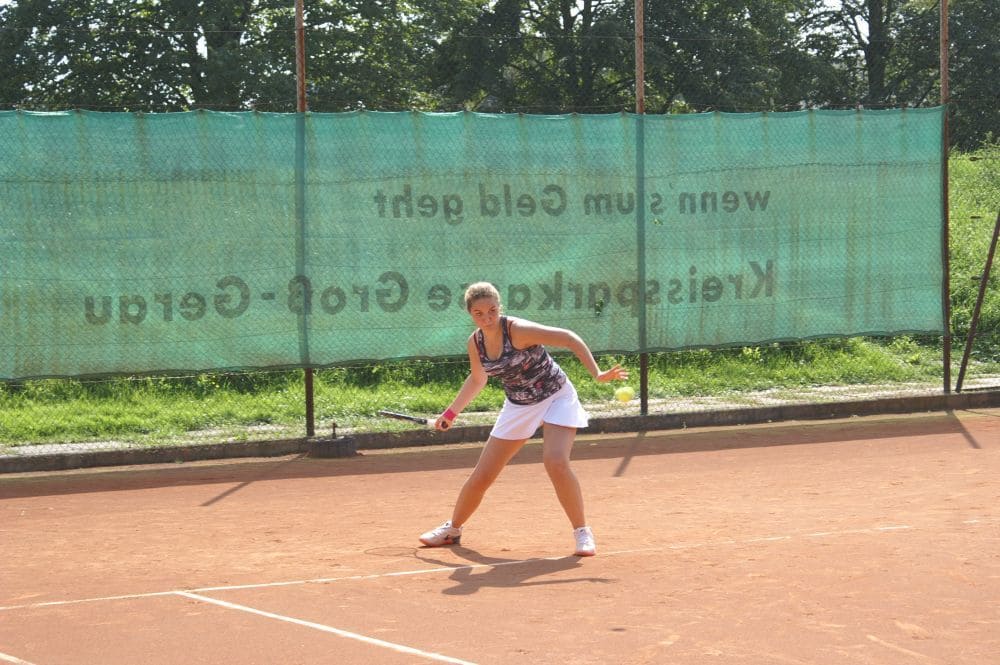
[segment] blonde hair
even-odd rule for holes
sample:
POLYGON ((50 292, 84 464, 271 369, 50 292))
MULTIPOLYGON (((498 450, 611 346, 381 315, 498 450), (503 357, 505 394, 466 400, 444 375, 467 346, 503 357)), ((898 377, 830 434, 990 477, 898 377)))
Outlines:
POLYGON ((464 297, 464 300, 467 311, 471 311, 471 307, 473 302, 482 298, 492 298, 496 300, 499 306, 501 303, 500 294, 496 287, 492 284, 484 281, 475 283, 467 287, 464 297))

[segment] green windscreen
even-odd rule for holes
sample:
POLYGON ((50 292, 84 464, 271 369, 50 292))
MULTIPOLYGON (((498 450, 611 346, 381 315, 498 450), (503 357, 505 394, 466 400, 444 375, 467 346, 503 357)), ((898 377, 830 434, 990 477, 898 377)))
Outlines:
POLYGON ((472 326, 461 299, 465 284, 485 279, 499 286, 507 313, 578 331, 595 351, 635 352, 845 335, 942 331, 942 265, 941 108, 882 111, 812 111, 772 114, 546 116, 406 113, 282 114, 198 112, 154 115, 0 112, 0 378, 331 365, 350 361, 462 355, 472 326))

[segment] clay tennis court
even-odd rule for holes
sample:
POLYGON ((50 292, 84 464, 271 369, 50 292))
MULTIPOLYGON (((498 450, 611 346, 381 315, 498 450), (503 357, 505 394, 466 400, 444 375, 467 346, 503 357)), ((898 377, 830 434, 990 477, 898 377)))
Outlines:
POLYGON ((479 445, 364 453, 349 459, 287 458, 0 476, 0 662, 33 664, 317 663, 639 663, 980 664, 997 662, 1000 641, 1000 408, 905 416, 581 437, 573 454, 600 549, 593 559, 572 557, 572 536, 540 463, 540 445, 530 442, 504 473, 466 529, 461 548, 418 548, 416 535, 446 519, 458 488, 476 459, 479 445))

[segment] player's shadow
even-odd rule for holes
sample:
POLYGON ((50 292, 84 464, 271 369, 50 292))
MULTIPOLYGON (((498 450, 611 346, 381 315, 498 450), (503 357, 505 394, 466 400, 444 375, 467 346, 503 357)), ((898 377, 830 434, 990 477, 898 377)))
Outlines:
POLYGON ((452 547, 450 551, 469 561, 470 565, 459 566, 424 555, 420 549, 415 555, 423 561, 441 566, 455 568, 448 578, 456 584, 441 591, 447 595, 472 595, 484 587, 501 588, 562 584, 591 583, 612 583, 612 579, 590 576, 577 576, 568 578, 548 579, 535 579, 582 568, 580 558, 575 556, 552 558, 526 559, 505 559, 485 556, 474 550, 463 547, 452 547))

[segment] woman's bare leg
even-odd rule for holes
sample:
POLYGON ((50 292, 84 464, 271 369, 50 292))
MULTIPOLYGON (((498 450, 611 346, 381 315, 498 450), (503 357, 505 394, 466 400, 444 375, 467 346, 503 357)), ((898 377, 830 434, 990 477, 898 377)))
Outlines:
POLYGON ((579 482, 570 465, 570 455, 575 438, 576 429, 546 423, 544 427, 543 446, 543 463, 556 492, 558 499, 574 529, 586 526, 583 497, 579 482))
POLYGON ((471 516, 480 504, 485 493, 497 478, 504 467, 509 461, 522 447, 526 440, 513 440, 499 439, 491 436, 485 445, 476 466, 462 487, 454 508, 451 523, 455 527, 461 527, 471 516))

